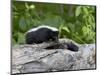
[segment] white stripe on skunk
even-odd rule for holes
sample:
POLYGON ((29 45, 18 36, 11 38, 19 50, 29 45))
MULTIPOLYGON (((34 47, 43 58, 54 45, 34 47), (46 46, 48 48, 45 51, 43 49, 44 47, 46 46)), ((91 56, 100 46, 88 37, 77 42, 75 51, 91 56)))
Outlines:
POLYGON ((41 28, 47 28, 52 30, 53 31, 58 31, 58 29, 50 26, 42 25, 41 26, 34 28, 30 29, 28 32, 36 31, 41 28))

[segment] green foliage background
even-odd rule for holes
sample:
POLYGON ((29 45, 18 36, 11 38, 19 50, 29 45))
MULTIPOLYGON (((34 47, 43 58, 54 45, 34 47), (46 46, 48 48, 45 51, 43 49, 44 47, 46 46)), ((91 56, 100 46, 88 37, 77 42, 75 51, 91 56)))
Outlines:
POLYGON ((77 42, 80 43, 95 43, 96 33, 96 7, 94 6, 89 6, 75 5, 61 4, 47 3, 31 2, 12 1, 12 41, 13 45, 16 44, 20 44, 25 43, 25 32, 33 27, 36 27, 42 24, 47 24, 45 25, 52 26, 58 28, 60 33, 59 36, 61 38, 67 38, 72 39, 77 42))

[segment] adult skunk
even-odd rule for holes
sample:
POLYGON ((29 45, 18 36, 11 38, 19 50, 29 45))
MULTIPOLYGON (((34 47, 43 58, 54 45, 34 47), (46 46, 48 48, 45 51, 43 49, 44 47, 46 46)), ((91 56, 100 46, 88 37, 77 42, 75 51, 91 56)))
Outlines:
POLYGON ((50 41, 56 41, 57 43, 58 39, 58 36, 59 32, 57 28, 43 25, 35 28, 33 28, 31 29, 26 32, 26 37, 25 35, 26 43, 27 44, 32 44, 36 43, 37 44, 50 41))

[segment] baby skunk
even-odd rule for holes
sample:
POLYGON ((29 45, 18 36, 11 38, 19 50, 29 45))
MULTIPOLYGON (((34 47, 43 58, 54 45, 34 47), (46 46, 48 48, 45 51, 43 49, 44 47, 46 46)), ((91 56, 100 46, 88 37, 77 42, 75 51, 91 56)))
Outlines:
POLYGON ((32 44, 36 43, 37 44, 50 41, 51 40, 52 41, 56 41, 57 43, 58 39, 58 36, 59 32, 57 28, 52 27, 43 25, 44 26, 38 26, 40 27, 33 28, 27 31, 25 36, 26 44, 32 44))

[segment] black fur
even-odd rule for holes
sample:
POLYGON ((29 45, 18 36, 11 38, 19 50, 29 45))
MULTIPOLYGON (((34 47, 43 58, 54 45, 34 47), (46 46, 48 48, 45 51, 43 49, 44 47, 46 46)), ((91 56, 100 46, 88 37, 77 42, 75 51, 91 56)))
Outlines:
POLYGON ((78 45, 77 45, 72 42, 69 42, 65 43, 59 43, 49 46, 46 48, 44 49, 67 49, 72 51, 77 52, 79 49, 78 45))

